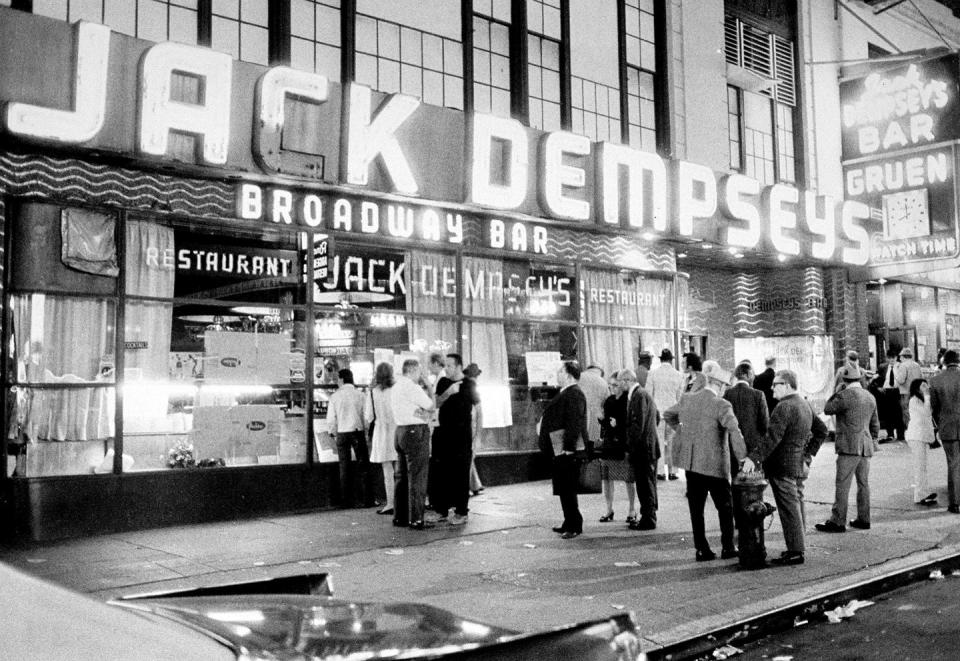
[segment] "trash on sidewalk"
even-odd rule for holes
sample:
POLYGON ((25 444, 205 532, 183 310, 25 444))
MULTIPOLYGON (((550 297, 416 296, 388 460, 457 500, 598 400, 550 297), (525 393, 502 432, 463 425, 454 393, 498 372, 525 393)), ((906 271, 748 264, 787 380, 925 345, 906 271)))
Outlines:
POLYGON ((637 561, 619 561, 614 563, 614 566, 619 567, 638 567, 642 565, 637 561))
POLYGON ((805 625, 809 623, 809 620, 803 619, 802 620, 799 616, 794 618, 793 627, 797 627, 805 625))
POLYGON ((263 561, 255 561, 253 564, 253 566, 264 566, 266 563, 263 561))
POLYGON ((387 549, 385 552, 386 555, 401 555, 404 553, 403 549, 391 548, 393 549, 387 549))
POLYGON ((465 546, 469 546, 474 544, 474 542, 469 540, 465 540, 458 543, 461 543, 459 544, 465 546))
POLYGON ((44 558, 27 558, 27 562, 31 564, 35 564, 47 562, 48 561, 44 558))
POLYGON ((712 653, 713 658, 720 660, 726 659, 736 655, 741 654, 744 650, 731 645, 725 645, 716 649, 712 653))
POLYGON ((773 657, 771 661, 792 661, 794 657, 789 655, 781 655, 773 657))
POLYGON ((534 549, 538 547, 534 544, 530 543, 523 544, 524 548, 534 549))
POLYGON ((827 618, 829 623, 833 624, 840 623, 842 619, 851 618, 858 609, 872 605, 876 602, 853 599, 845 605, 837 607, 830 611, 825 611, 824 614, 827 618))
POLYGON ((950 577, 960 577, 960 570, 953 570, 950 575, 952 576, 950 577))
POLYGON ((935 569, 930 572, 929 579, 934 580, 940 580, 944 578, 943 572, 939 569, 935 569))
POLYGON ((625 605, 621 604, 611 604, 611 607, 618 610, 623 610, 625 607, 625 605))

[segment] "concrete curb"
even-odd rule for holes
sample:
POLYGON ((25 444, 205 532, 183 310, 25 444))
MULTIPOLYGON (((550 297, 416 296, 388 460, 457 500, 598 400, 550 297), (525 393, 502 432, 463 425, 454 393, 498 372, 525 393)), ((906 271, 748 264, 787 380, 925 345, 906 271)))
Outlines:
POLYGON ((800 625, 830 609, 854 599, 867 599, 909 584, 929 579, 932 569, 941 569, 945 574, 960 569, 960 544, 934 548, 821 582, 815 585, 785 593, 777 597, 734 609, 728 613, 691 621, 672 629, 642 636, 643 648, 649 661, 712 658, 712 650, 727 644, 737 645, 800 625))

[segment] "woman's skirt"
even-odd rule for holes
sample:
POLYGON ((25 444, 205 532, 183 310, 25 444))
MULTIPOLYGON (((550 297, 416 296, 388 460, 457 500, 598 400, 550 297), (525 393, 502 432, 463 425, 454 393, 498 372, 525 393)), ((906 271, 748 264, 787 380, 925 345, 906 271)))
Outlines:
POLYGON ((629 461, 625 459, 619 460, 601 459, 601 479, 606 480, 623 481, 629 483, 633 483, 635 479, 633 468, 629 461))

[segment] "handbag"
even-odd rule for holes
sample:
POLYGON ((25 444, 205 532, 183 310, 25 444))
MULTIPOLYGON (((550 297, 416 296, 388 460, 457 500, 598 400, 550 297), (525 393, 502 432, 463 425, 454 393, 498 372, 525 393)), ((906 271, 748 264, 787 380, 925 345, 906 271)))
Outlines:
POLYGON ((599 460, 580 461, 577 488, 577 494, 595 494, 602 493, 601 478, 601 469, 599 460))
POLYGON ((372 389, 370 389, 369 394, 371 405, 371 409, 373 413, 373 418, 368 428, 368 438, 372 439, 374 434, 374 430, 376 419, 376 410, 375 401, 372 394, 372 389))

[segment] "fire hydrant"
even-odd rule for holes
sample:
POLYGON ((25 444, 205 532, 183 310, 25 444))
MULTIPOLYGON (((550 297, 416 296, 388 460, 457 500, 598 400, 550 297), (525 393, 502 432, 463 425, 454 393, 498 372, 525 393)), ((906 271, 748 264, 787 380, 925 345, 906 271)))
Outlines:
POLYGON ((733 482, 734 516, 738 532, 739 566, 744 569, 758 569, 766 566, 766 551, 764 541, 764 520, 775 512, 777 508, 763 501, 763 493, 768 483, 761 472, 754 473, 739 473, 733 482))

